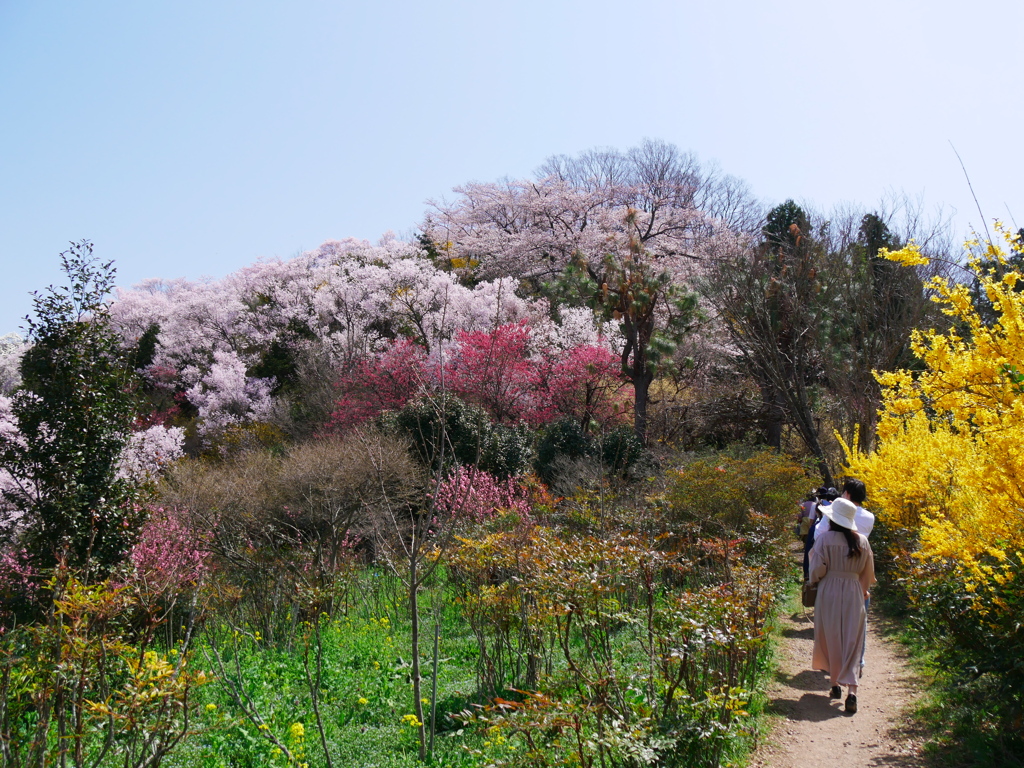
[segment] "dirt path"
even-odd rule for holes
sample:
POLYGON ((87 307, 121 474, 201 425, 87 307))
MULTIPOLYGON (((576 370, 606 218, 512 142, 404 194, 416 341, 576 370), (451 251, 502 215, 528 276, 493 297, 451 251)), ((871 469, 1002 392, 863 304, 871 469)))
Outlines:
POLYGON ((828 680, 824 673, 811 671, 810 664, 813 642, 813 624, 810 613, 800 612, 784 618, 776 678, 770 690, 769 713, 778 716, 772 732, 755 754, 750 764, 754 768, 814 768, 818 766, 839 766, 843 768, 890 766, 901 768, 920 768, 925 765, 920 756, 920 738, 910 730, 906 715, 919 691, 919 683, 908 666, 902 650, 896 642, 884 637, 882 621, 877 614, 870 616, 865 669, 858 695, 858 713, 851 715, 844 714, 842 701, 830 701, 828 680))

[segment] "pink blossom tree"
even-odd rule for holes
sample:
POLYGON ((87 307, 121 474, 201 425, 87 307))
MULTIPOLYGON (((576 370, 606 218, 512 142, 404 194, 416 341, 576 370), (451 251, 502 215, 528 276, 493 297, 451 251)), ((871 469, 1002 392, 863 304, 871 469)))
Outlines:
POLYGON ((628 151, 600 150, 587 152, 575 157, 555 156, 542 165, 535 178, 494 183, 472 183, 456 188, 456 200, 433 202, 420 228, 438 253, 453 264, 484 277, 512 276, 542 279, 560 273, 577 256, 598 269, 606 254, 625 255, 633 241, 674 275, 685 279, 699 263, 703 242, 720 231, 755 228, 761 209, 741 182, 701 166, 695 157, 663 142, 647 141, 628 151))
POLYGON ((179 427, 169 427, 158 424, 132 433, 126 444, 119 463, 118 477, 132 480, 136 482, 155 482, 166 468, 184 455, 183 447, 185 430, 179 427))
POLYGON ((536 401, 539 393, 540 375, 538 362, 530 357, 530 327, 524 322, 500 326, 492 332, 476 331, 463 331, 459 333, 457 349, 450 362, 445 377, 452 391, 467 401, 481 405, 498 422, 515 422, 541 412, 536 401))
POLYGON ((188 399, 198 410, 198 431, 201 436, 208 438, 230 426, 265 419, 269 416, 272 406, 271 396, 272 380, 254 378, 246 376, 246 366, 236 353, 216 351, 214 355, 214 364, 205 372, 196 367, 186 368, 182 375, 186 382, 195 381, 187 392, 188 399))
POLYGON ((347 429, 364 423, 385 411, 400 409, 426 385, 429 377, 427 357, 425 349, 407 338, 396 341, 377 358, 365 358, 342 377, 337 386, 341 394, 327 428, 334 429, 347 429))

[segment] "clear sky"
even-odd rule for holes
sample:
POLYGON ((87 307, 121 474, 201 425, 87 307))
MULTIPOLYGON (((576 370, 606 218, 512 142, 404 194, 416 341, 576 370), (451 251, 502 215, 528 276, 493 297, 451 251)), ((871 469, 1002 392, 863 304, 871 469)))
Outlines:
POLYGON ((32 306, 28 293, 60 279, 57 254, 72 240, 92 239, 98 256, 114 259, 124 286, 148 277, 219 277, 260 258, 289 257, 327 240, 351 236, 376 240, 385 230, 411 234, 430 199, 463 182, 529 175, 548 155, 605 146, 628 148, 646 137, 666 140, 747 180, 757 195, 772 203, 791 197, 823 208, 844 201, 871 206, 888 190, 902 190, 954 211, 961 229, 981 222, 951 143, 963 157, 986 218, 1002 218, 1023 227, 1024 5, 1020 0, 928 1, 728 0, 698 3, 687 0, 519 0, 500 4, 483 0, 285 2, 0 0, 0 333, 17 330, 32 306))

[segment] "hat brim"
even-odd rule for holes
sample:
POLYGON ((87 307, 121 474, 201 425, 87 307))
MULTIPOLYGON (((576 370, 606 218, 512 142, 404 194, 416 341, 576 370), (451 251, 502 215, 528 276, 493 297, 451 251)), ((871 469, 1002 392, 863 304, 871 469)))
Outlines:
POLYGON ((830 521, 834 521, 841 526, 855 532, 858 531, 854 517, 848 518, 836 515, 832 508, 832 505, 822 505, 817 506, 830 521))

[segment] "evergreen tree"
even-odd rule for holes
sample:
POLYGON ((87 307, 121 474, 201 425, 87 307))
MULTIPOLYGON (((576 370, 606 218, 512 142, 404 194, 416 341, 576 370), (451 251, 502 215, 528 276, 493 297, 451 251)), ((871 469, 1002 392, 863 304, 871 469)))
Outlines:
POLYGON ((109 323, 104 300, 113 283, 115 271, 110 263, 101 263, 92 256, 92 244, 82 240, 60 255, 68 285, 33 294, 35 318, 27 318, 29 347, 21 362, 22 387, 13 396, 12 409, 19 432, 0 440, 0 465, 19 481, 14 488, 3 491, 6 502, 23 512, 21 538, 36 567, 49 568, 60 562, 101 575, 122 559, 134 540, 140 516, 136 502, 139 489, 131 482, 116 475, 134 416, 135 381, 130 359, 109 323))

